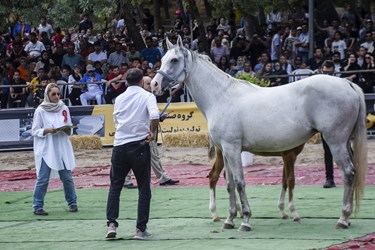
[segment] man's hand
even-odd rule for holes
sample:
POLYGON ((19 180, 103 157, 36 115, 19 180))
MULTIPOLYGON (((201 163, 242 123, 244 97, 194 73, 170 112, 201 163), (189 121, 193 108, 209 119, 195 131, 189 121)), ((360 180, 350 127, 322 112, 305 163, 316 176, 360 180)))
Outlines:
POLYGON ((146 136, 145 142, 148 143, 149 143, 154 140, 154 135, 151 131, 147 137, 146 136))

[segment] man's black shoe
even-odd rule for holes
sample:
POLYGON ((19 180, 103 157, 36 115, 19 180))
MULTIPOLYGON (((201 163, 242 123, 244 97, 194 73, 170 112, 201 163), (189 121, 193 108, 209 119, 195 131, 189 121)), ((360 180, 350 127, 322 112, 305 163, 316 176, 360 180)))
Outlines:
POLYGON ((138 187, 132 183, 131 183, 127 185, 124 185, 124 188, 131 189, 135 189, 138 187))
POLYGON ((34 211, 34 215, 43 216, 47 216, 48 214, 48 212, 47 212, 42 209, 43 210, 36 210, 34 211))
POLYGON ((73 205, 69 206, 69 212, 78 212, 78 209, 77 205, 73 205))
POLYGON ((173 180, 171 179, 163 183, 160 183, 160 186, 173 185, 180 183, 179 182, 179 180, 173 180))
POLYGON ((323 188, 329 188, 336 187, 336 186, 333 180, 331 179, 327 179, 324 185, 323 184, 323 188))

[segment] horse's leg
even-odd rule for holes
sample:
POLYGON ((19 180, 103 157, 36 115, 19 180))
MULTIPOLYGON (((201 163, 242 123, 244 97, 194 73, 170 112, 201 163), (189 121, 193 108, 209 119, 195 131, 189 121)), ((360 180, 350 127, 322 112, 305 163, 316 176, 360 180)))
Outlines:
POLYGON ((286 176, 285 163, 284 164, 283 168, 282 185, 281 192, 279 198, 278 205, 280 212, 282 216, 282 219, 288 219, 289 217, 285 211, 285 196, 287 188, 286 176))
POLYGON ((352 214, 353 206, 354 185, 355 169, 352 160, 350 146, 349 142, 347 145, 343 144, 332 144, 334 145, 328 143, 336 163, 341 170, 341 174, 343 178, 344 188, 344 193, 342 209, 342 214, 336 225, 336 228, 341 228, 346 229, 350 224, 350 215, 352 214))
POLYGON ((224 167, 224 161, 221 150, 217 148, 215 148, 216 154, 216 158, 213 166, 209 174, 210 192, 210 201, 209 208, 211 212, 214 223, 220 221, 220 218, 217 213, 216 206, 216 186, 221 173, 224 167))
POLYGON ((223 228, 226 229, 233 229, 235 225, 233 221, 237 214, 236 204, 235 187, 234 179, 232 171, 229 166, 228 163, 226 156, 224 159, 226 177, 227 187, 227 191, 229 195, 229 206, 230 204, 229 210, 229 214, 227 218, 224 223, 223 228))
MULTIPOLYGON (((290 150, 282 152, 282 156, 284 164, 283 181, 283 190, 284 190, 288 189, 289 201, 289 209, 293 218, 294 221, 300 221, 300 217, 298 213, 296 211, 294 203, 294 195, 295 179, 294 170, 295 162, 299 153, 303 151, 304 144, 290 150), (284 188, 284 179, 285 177, 285 181, 287 188, 284 188)), ((285 195, 285 191, 283 192, 282 190, 282 194, 280 196, 279 203, 281 198, 283 198, 283 202, 284 201, 285 195), (280 197, 283 195, 284 197, 280 197)), ((284 210, 284 203, 282 207, 284 210)), ((279 209, 281 210, 280 206, 279 204, 279 209)), ((283 215, 282 213, 283 217, 284 219, 284 213, 283 215)))
MULTIPOLYGON (((238 230, 241 231, 250 231, 251 227, 249 223, 249 219, 251 215, 251 212, 249 204, 246 193, 246 184, 244 179, 244 175, 241 160, 241 152, 240 148, 235 148, 232 144, 225 149, 226 145, 222 145, 223 147, 223 151, 225 159, 225 165, 226 169, 230 169, 233 176, 231 176, 232 181, 234 180, 237 190, 239 194, 240 201, 242 206, 243 220, 238 230)), ((228 181, 230 178, 228 175, 227 177, 228 181)))

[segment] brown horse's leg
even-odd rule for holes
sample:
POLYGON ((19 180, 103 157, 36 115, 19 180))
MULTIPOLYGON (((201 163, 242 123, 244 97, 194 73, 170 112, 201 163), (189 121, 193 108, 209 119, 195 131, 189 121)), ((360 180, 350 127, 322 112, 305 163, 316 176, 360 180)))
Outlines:
POLYGON ((210 194, 210 200, 209 209, 211 212, 214 223, 220 221, 220 218, 217 213, 216 208, 216 186, 221 173, 224 167, 224 162, 222 153, 220 149, 216 148, 215 147, 216 157, 216 158, 211 170, 209 174, 210 194))
POLYGON ((285 211, 285 196, 287 188, 286 172, 285 161, 284 163, 283 171, 282 182, 282 186, 281 193, 279 199, 278 205, 280 212, 282 216, 282 219, 288 219, 289 217, 287 213, 285 211))
POLYGON ((297 147, 287 151, 282 152, 282 156, 284 163, 284 172, 285 174, 289 198, 289 209, 290 211, 294 221, 300 221, 300 217, 295 208, 294 202, 293 191, 294 193, 295 182, 294 167, 296 159, 299 153, 303 151, 304 144, 297 147))

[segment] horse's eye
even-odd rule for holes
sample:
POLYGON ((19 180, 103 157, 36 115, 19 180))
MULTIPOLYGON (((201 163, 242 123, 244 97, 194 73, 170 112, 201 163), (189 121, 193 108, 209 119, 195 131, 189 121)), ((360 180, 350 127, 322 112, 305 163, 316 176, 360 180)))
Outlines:
POLYGON ((173 63, 177 63, 178 60, 175 58, 170 61, 173 63))

